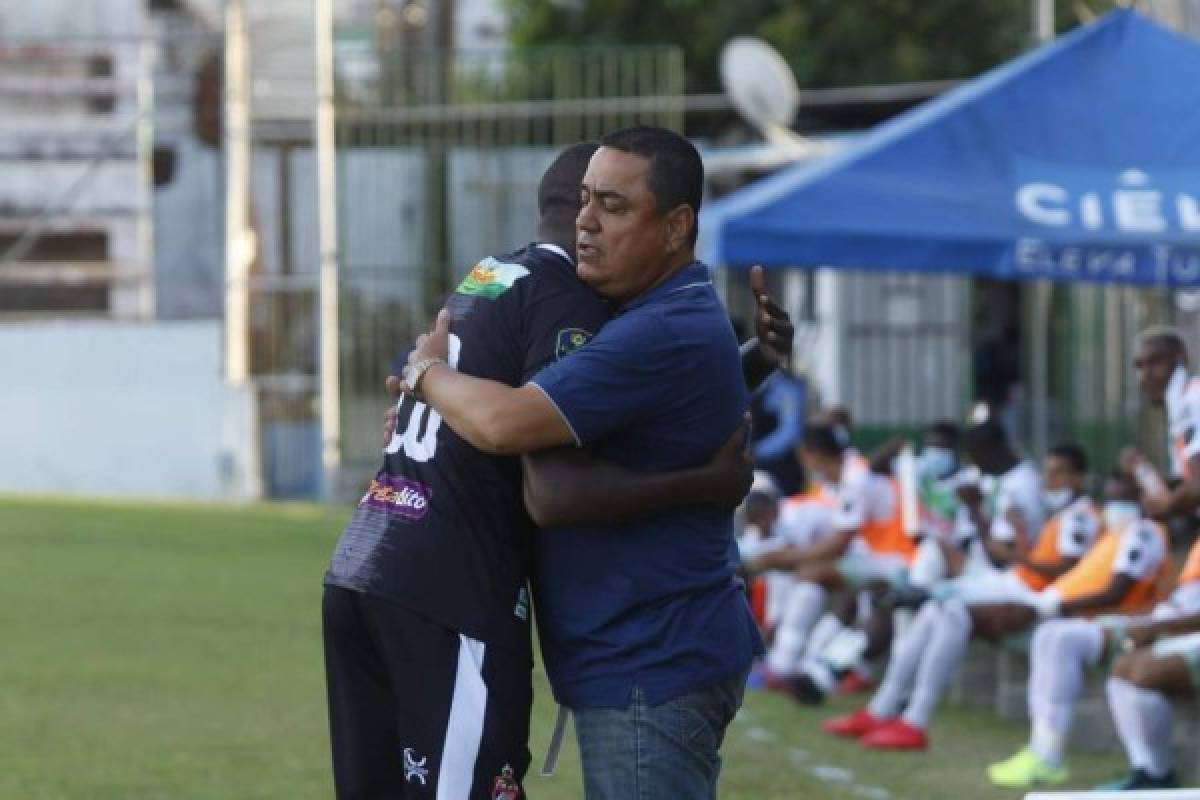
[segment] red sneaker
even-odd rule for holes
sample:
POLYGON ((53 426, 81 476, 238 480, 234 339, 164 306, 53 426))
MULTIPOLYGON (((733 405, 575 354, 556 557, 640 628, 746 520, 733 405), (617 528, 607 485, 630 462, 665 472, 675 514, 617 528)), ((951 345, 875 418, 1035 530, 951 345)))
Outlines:
POLYGON ((835 736, 851 738, 858 738, 870 733, 890 721, 877 718, 870 714, 865 707, 849 715, 830 719, 822 723, 822 729, 835 736))
POLYGON ((859 741, 863 748, 876 750, 925 750, 928 746, 928 738, 924 731, 900 719, 894 719, 886 721, 869 733, 863 736, 859 741))
POLYGON ((845 675, 839 684, 837 690, 839 694, 855 694, 867 692, 872 688, 872 683, 856 671, 851 671, 845 675))

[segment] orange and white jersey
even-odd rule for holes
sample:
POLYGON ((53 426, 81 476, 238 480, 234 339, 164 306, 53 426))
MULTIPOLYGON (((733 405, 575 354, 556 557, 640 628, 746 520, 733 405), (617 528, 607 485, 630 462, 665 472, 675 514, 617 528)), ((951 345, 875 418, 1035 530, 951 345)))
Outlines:
POLYGON ((906 561, 911 561, 916 549, 915 541, 904 533, 899 488, 892 478, 867 472, 852 474, 839 485, 833 525, 835 531, 855 530, 863 544, 872 552, 901 555, 906 561))
POLYGON ((1200 538, 1197 538, 1190 549, 1178 578, 1179 585, 1192 582, 1200 583, 1200 538))
MULTIPOLYGON (((1094 544, 1101 531, 1102 521, 1092 501, 1087 496, 1080 496, 1052 517, 1043 527, 1029 556, 1029 560, 1037 564, 1050 565, 1058 564, 1067 559, 1081 559, 1094 544)), ((1039 591, 1051 583, 1050 578, 1024 565, 1019 565, 1013 568, 1014 575, 1032 590, 1039 591)))
POLYGON ((815 484, 809 490, 789 497, 781 503, 779 515, 774 531, 791 545, 805 547, 826 539, 834 532, 833 522, 837 499, 836 495, 821 484, 815 484))
POLYGON ((1165 397, 1172 476, 1178 478, 1188 478, 1188 461, 1200 452, 1200 378, 1188 375, 1182 366, 1177 368, 1168 385, 1165 397))
POLYGON ((1172 568, 1168 553, 1167 535, 1163 527, 1148 520, 1138 520, 1127 525, 1118 532, 1106 531, 1075 567, 1052 583, 1049 588, 1057 592, 1064 602, 1102 592, 1109 584, 1115 574, 1125 575, 1135 583, 1115 607, 1099 609, 1089 614, 1110 612, 1135 613, 1148 609, 1161 597, 1164 584, 1172 568))
POLYGON ((1159 619, 1176 617, 1200 613, 1200 538, 1198 538, 1191 547, 1173 589, 1168 597, 1155 607, 1153 616, 1159 619))

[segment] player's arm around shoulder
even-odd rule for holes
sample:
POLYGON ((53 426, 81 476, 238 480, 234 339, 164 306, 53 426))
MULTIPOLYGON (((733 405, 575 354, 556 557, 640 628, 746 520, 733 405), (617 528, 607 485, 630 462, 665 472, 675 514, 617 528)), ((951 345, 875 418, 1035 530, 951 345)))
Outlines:
POLYGON ((540 527, 552 527, 623 524, 643 520, 662 513, 689 507, 703 507, 732 512, 748 492, 753 476, 753 462, 748 449, 749 419, 748 414, 741 427, 724 443, 706 464, 664 472, 644 472, 623 467, 578 448, 558 448, 525 455, 522 460, 524 503, 531 517, 540 527))
POLYGON ((569 426, 546 394, 533 384, 515 387, 462 374, 447 364, 449 325, 449 314, 443 310, 438 316, 433 331, 421 338, 409 357, 409 374, 405 379, 407 389, 440 414, 447 425, 471 445, 484 452, 503 455, 519 454, 576 442, 569 426))

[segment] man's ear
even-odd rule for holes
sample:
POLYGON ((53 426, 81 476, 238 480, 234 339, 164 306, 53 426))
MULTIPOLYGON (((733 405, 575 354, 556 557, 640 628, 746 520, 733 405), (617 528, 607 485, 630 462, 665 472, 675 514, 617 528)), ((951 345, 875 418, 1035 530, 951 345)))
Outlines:
POLYGON ((669 254, 675 254, 689 246, 691 233, 697 223, 695 210, 689 204, 681 204, 666 214, 667 227, 667 250, 669 254))

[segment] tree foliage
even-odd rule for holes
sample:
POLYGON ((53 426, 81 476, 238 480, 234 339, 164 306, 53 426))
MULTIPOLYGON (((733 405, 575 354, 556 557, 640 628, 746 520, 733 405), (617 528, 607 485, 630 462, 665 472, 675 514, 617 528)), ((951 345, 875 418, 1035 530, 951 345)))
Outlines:
MULTIPOLYGON (((554 44, 599 45, 675 43, 684 49, 688 92, 720 91, 718 63, 721 46, 732 37, 745 34, 760 36, 779 49, 794 70, 800 86, 809 88, 970 77, 1021 52, 1030 42, 1030 0, 788 0, 506 0, 511 19, 510 38, 516 46, 554 44)), ((1059 3, 1059 31, 1077 23, 1080 4, 1059 3)), ((1092 0, 1090 10, 1102 11, 1112 4, 1106 0, 1092 0)))

